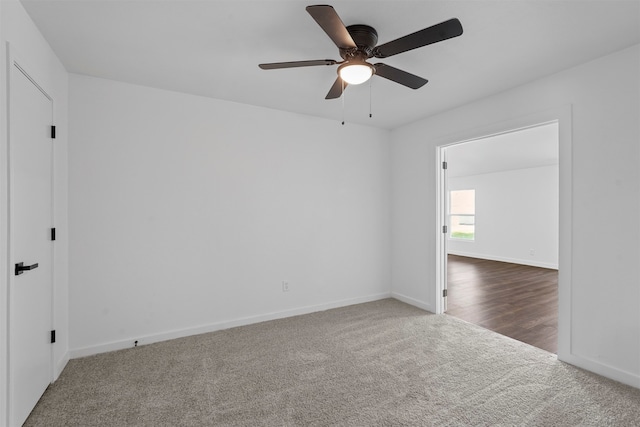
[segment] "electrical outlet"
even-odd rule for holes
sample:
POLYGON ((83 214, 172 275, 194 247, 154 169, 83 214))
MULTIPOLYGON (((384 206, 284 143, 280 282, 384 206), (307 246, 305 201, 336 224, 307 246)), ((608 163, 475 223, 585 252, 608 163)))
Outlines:
POLYGON ((530 249, 529 253, 531 256, 535 256, 535 251, 534 249, 530 249))
POLYGON ((289 283, 284 281, 282 283, 282 291, 284 292, 288 292, 289 290, 289 283))

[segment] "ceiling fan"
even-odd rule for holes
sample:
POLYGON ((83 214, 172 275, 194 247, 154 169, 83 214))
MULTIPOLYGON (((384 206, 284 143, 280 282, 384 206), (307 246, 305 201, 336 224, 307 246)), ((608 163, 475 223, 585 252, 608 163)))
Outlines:
POLYGON ((337 70, 338 76, 325 98, 330 99, 339 98, 349 83, 353 85, 367 82, 374 74, 413 89, 418 89, 428 82, 428 80, 404 71, 382 63, 371 64, 366 60, 373 57, 378 58, 385 58, 414 49, 459 36, 464 32, 459 20, 454 18, 386 43, 376 46, 378 39, 378 35, 375 29, 367 25, 351 25, 346 27, 332 6, 326 5, 315 5, 306 7, 307 11, 332 40, 338 48, 342 61, 328 59, 258 64, 260 68, 265 70, 287 68, 326 65, 339 65, 337 70))

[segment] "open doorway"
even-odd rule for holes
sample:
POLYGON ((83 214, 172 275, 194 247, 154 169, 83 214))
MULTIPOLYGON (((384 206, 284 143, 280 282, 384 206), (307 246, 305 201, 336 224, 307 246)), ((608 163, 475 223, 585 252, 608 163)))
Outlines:
POLYGON ((443 223, 446 227, 443 249, 444 312, 510 337, 557 354, 558 331, 559 176, 559 126, 557 120, 511 131, 441 147, 441 158, 445 161, 443 174, 444 208, 443 223))

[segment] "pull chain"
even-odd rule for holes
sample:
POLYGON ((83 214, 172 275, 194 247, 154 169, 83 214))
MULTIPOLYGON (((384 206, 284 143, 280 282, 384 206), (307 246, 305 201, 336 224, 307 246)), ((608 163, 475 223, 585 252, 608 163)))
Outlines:
POLYGON ((370 94, 369 113, 369 118, 372 118, 372 80, 374 79, 369 79, 370 85, 369 83, 370 94))
POLYGON ((345 123, 345 95, 344 80, 341 79, 342 93, 341 97, 342 99, 342 125, 346 124, 345 123))

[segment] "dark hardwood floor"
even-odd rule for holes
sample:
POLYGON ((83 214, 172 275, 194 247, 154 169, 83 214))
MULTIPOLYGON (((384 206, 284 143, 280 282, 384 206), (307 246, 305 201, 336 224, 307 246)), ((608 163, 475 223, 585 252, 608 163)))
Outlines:
POLYGON ((448 314, 553 353, 557 353, 558 274, 557 270, 450 255, 448 255, 448 314))

